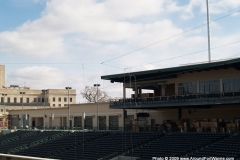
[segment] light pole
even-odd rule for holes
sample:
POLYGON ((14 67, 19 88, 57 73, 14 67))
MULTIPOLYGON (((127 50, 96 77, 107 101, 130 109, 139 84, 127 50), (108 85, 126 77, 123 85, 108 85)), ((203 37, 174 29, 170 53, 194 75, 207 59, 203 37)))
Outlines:
MULTIPOLYGON (((2 94, 3 98, 4 96, 3 102, 4 100, 4 116, 5 116, 5 101, 5 96, 7 96, 7 94, 2 94)), ((5 123, 6 117, 5 117, 4 118, 3 124, 4 124, 3 126, 5 127, 5 123)))
POLYGON ((4 96, 3 102, 4 100, 4 115, 5 113, 5 96, 7 96, 7 94, 2 94, 3 98, 4 96))
POLYGON ((98 112, 99 108, 98 103, 98 87, 101 85, 99 84, 94 84, 94 87, 97 87, 97 97, 96 95, 97 99, 96 97, 97 109, 97 130, 99 130, 99 119, 98 114, 99 110, 98 112))
POLYGON ((45 110, 46 102, 45 104, 46 98, 46 94, 47 90, 43 89, 42 91, 44 94, 44 115, 43 119, 44 127, 43 125, 45 131, 45 117, 46 119, 45 114, 46 116, 45 110))
POLYGON ((70 109, 69 98, 70 100, 69 95, 69 90, 73 88, 70 87, 66 87, 64 88, 68 90, 68 116, 69 126, 70 128, 70 109))
POLYGON ((22 130, 23 128, 23 95, 26 93, 24 92, 20 92, 20 93, 22 96, 22 118, 21 116, 22 120, 22 130))

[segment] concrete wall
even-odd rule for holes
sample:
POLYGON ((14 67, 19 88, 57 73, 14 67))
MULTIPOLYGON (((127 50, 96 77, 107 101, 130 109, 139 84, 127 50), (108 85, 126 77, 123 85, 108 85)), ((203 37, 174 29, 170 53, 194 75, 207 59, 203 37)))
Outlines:
MULTIPOLYGON (((45 122, 46 126, 50 126, 54 125, 59 126, 65 126, 65 124, 63 124, 68 122, 68 108, 66 107, 62 107, 60 108, 55 108, 37 109, 28 109, 21 111, 23 110, 11 110, 10 109, 9 114, 13 115, 28 114, 29 114, 29 120, 28 120, 30 125, 32 124, 32 120, 34 120, 37 118, 42 117, 42 119, 46 113, 46 115, 45 122), (53 121, 51 117, 52 113, 54 113, 54 119, 53 121)), ((87 103, 85 104, 78 104, 70 105, 70 118, 76 116, 83 116, 84 111, 85 112, 85 116, 93 116, 93 127, 97 127, 97 103, 87 103)), ((99 103, 98 112, 98 116, 106 116, 106 124, 108 128, 109 126, 109 116, 118 116, 119 118, 119 127, 123 127, 123 110, 121 109, 109 109, 109 103, 99 103)), ((149 125, 151 119, 156 119, 156 123, 160 123, 159 119, 160 120, 158 111, 154 110, 140 110, 131 109, 127 110, 127 115, 133 115, 135 120, 137 117, 136 113, 142 112, 146 112, 150 114, 149 121, 149 125)), ((35 124, 39 124, 39 122, 35 122, 35 124)), ((19 126, 21 123, 21 121, 19 121, 19 126)), ((74 127, 74 122, 73 125, 74 127)), ((82 125, 83 127, 83 122, 82 125)))
MULTIPOLYGON (((45 126, 66 126, 68 123, 68 107, 63 107, 61 108, 57 108, 37 109, 15 110, 11 110, 9 113, 13 115, 29 114, 29 124, 31 127, 32 120, 36 120, 35 121, 36 126, 40 126, 43 124, 43 120, 45 113, 47 116, 45 119, 45 126), (51 114, 54 113, 54 120, 52 120, 51 114)), ((182 109, 182 118, 188 118, 192 120, 195 119, 215 119, 213 118, 219 119, 232 120, 235 118, 240 118, 240 105, 223 105, 219 106, 214 106, 208 109, 204 108, 186 108, 188 107, 182 109), (189 115, 189 109, 192 112, 189 115)), ((133 115, 135 120, 137 117, 136 113, 144 112, 149 113, 150 117, 148 119, 148 125, 152 124, 151 123, 151 119, 155 119, 155 124, 162 124, 166 120, 170 120, 174 122, 178 122, 178 109, 157 109, 159 110, 128 109, 127 112, 128 115, 133 115)), ((86 104, 76 104, 70 106, 70 117, 74 118, 74 116, 83 116, 84 111, 86 116, 93 116, 93 127, 97 126, 97 103, 88 103, 86 104)), ((123 109, 109 109, 109 103, 99 103, 99 109, 98 116, 106 116, 106 124, 109 128, 109 116, 119 116, 119 127, 123 127, 123 109)), ((21 125, 21 121, 19 121, 19 125, 21 125)), ((83 120, 82 125, 83 127, 83 120)), ((74 127, 74 122, 73 125, 74 127)))

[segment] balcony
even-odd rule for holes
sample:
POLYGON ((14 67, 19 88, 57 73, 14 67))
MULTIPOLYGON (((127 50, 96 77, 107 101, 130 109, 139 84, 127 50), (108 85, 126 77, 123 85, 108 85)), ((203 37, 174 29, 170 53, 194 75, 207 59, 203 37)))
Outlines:
POLYGON ((180 107, 201 106, 208 106, 224 104, 236 104, 240 103, 240 92, 230 92, 226 93, 221 93, 203 94, 199 94, 175 96, 162 96, 158 97, 140 98, 120 99, 115 99, 110 101, 110 108, 117 109, 124 109, 122 108, 129 109, 141 109, 146 108, 150 109, 163 108, 173 108, 180 107))

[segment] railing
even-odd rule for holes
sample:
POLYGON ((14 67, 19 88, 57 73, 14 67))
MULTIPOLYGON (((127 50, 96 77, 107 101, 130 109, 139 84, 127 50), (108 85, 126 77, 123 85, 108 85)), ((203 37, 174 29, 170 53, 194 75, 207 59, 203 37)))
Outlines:
MULTIPOLYGON (((160 125, 161 126, 154 126, 146 125, 144 126, 135 126, 129 127, 131 126, 126 126, 125 131, 130 132, 161 132, 165 133, 184 132, 188 133, 189 132, 206 133, 204 132, 215 133, 233 133, 240 132, 240 130, 239 126, 231 127, 176 127, 165 128, 160 125)), ((82 127, 62 127, 58 126, 50 127, 45 127, 45 130, 43 126, 39 127, 31 127, 31 126, 27 128, 26 127, 22 128, 21 126, 17 126, 17 127, 13 129, 17 130, 21 130, 36 131, 40 130, 53 131, 69 131, 67 130, 81 131, 122 131, 120 132, 124 131, 123 127, 117 127, 113 128, 109 127, 104 127, 106 128, 102 129, 97 130, 97 127, 84 128, 82 127)), ((10 126, 8 129, 12 129, 10 126)))
MULTIPOLYGON (((19 126, 9 126, 8 129, 19 130, 32 130, 30 131, 39 130, 61 130, 59 131, 64 130, 62 131, 67 130, 84 130, 93 131, 97 131, 97 127, 93 127, 89 126, 88 127, 84 126, 86 127, 78 126, 71 127, 63 126, 50 126, 52 127, 48 126, 45 127, 41 126, 27 126, 29 127, 23 126, 25 127, 19 126)), ((115 126, 117 127, 99 127, 99 131, 122 131, 124 130, 123 127, 119 127, 115 126)))
POLYGON ((178 102, 185 103, 192 102, 211 101, 218 101, 224 100, 224 101, 240 99, 240 92, 229 92, 227 93, 220 93, 202 94, 197 94, 183 95, 165 96, 154 97, 142 98, 137 98, 121 99, 114 99, 110 101, 110 106, 128 105, 143 104, 152 104, 171 103, 180 103, 178 102))

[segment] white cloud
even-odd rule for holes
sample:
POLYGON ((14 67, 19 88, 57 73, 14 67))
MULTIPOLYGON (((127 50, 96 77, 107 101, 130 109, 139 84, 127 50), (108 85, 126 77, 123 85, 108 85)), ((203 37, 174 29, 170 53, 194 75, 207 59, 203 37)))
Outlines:
MULTIPOLYGON (((239 7, 240 5, 240 1, 234 0, 209 0, 209 10, 210 14, 216 14, 225 13, 229 12, 229 10, 235 9, 239 7)), ((182 7, 182 11, 181 18, 184 19, 190 19, 194 17, 195 17, 195 12, 196 8, 200 8, 200 11, 205 14, 207 12, 206 5, 206 1, 204 0, 191 0, 187 5, 183 6, 182 7)))
MULTIPOLYGON (((181 5, 179 1, 175 0, 140 0, 136 2, 125 0, 107 0, 100 2, 93 0, 48 0, 40 18, 35 20, 26 22, 18 27, 13 31, 8 31, 0 32, 0 52, 7 54, 18 54, 27 57, 23 61, 28 61, 33 59, 38 62, 58 61, 83 63, 88 62, 102 62, 125 54, 151 44, 156 44, 122 57, 108 63, 107 64, 123 68, 142 65, 140 64, 150 64, 131 69, 130 71, 146 70, 176 66, 180 64, 192 63, 207 60, 207 52, 195 54, 181 58, 171 59, 182 55, 199 51, 207 48, 205 29, 200 28, 191 32, 169 39, 168 38, 187 30, 179 27, 186 22, 181 20, 175 23, 174 19, 180 17, 184 19, 190 19, 196 17, 196 10, 200 8, 201 14, 206 12, 206 1, 202 0, 192 0, 186 5, 181 5)), ((69 85, 77 90, 78 95, 85 85, 91 85, 100 81, 100 76, 107 74, 123 73, 124 69, 119 69, 102 65, 91 66, 86 64, 84 69, 79 65, 70 67, 68 72, 63 65, 58 68, 43 66, 35 66, 23 68, 19 68, 15 71, 9 74, 8 78, 12 84, 22 84, 25 82, 32 88, 63 88, 69 85)), ((231 1, 221 0, 217 1, 211 0, 210 7, 210 13, 221 13, 238 6, 240 2, 232 0, 231 1)), ((230 36, 224 36, 212 37, 213 46, 216 44, 224 44, 233 40, 237 40, 240 35, 234 34, 230 36)), ((121 95, 122 86, 118 84, 114 87, 104 88, 109 82, 105 81, 101 86, 113 97, 121 95)), ((213 51, 213 57, 218 58, 224 57, 228 53, 232 55, 237 53, 237 46, 232 49, 226 49, 220 53, 213 51)), ((217 30, 221 29, 224 30, 220 24, 212 22, 211 27, 217 30)), ((35 3, 42 3, 46 0, 31 0, 35 3)), ((197 23, 192 24, 184 24, 190 28, 197 23)))
MULTIPOLYGON (((122 41, 126 40, 130 41, 142 32, 149 37, 155 34, 156 30, 160 29, 159 33, 165 34, 164 28, 161 25, 165 26, 166 20, 160 21, 154 24, 150 24, 143 27, 142 24, 137 24, 129 22, 129 19, 146 15, 151 16, 156 15, 164 10, 165 1, 161 1, 155 0, 150 2, 146 0, 142 0, 137 3, 130 3, 126 0, 108 0, 101 3, 98 3, 92 0, 88 1, 82 0, 69 1, 63 0, 53 0, 47 2, 46 7, 42 14, 41 18, 31 21, 26 22, 21 26, 18 27, 15 31, 9 32, 4 32, 0 33, 0 39, 2 43, 0 45, 0 51, 8 53, 16 53, 30 56, 43 57, 52 56, 52 55, 66 52, 64 37, 66 35, 72 34, 72 36, 81 34, 85 35, 85 41, 122 41), (155 26, 160 28, 152 28, 155 26)), ((169 24, 172 29, 174 24, 169 24)), ((166 5, 171 6, 169 2, 166 5)))
POLYGON ((235 9, 239 7, 240 5, 240 1, 234 0, 214 0, 210 1, 209 5, 210 7, 210 12, 214 14, 216 14, 226 12, 230 9, 235 9))
POLYGON ((63 83, 66 76, 66 74, 59 70, 55 68, 44 66, 34 66, 30 67, 20 68, 9 74, 11 75, 7 76, 11 79, 7 81, 9 82, 7 83, 14 84, 23 84, 23 82, 26 82, 27 86, 31 86, 30 87, 34 86, 34 89, 40 89, 44 87, 46 88, 57 87, 61 87, 59 86, 63 83))
POLYGON ((4 32, 0 33, 0 42, 1 40, 0 47, 0 51, 7 53, 19 53, 27 56, 48 57, 49 55, 53 56, 58 55, 62 53, 63 43, 63 39, 49 32, 40 32, 34 31, 36 32, 29 32, 16 31, 12 32, 4 32))

